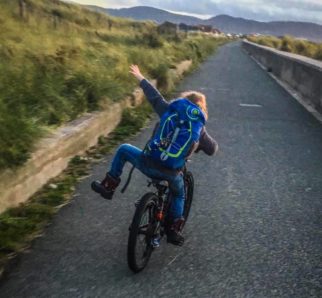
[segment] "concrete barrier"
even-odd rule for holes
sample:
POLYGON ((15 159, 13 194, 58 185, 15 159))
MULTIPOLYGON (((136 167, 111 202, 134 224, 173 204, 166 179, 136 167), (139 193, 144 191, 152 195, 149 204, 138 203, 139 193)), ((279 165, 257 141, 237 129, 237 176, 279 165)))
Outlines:
MULTIPOLYGON (((0 213, 10 207, 14 207, 25 201, 29 198, 52 178, 61 173, 67 166, 72 157, 83 153, 90 147, 96 144, 99 136, 108 134, 115 129, 121 119, 123 109, 127 107, 133 107, 138 105, 142 102, 144 95, 141 89, 137 88, 132 95, 118 103, 114 103, 107 107, 104 111, 87 114, 58 129, 51 136, 41 140, 25 165, 15 170, 6 170, 0 174, 0 213)), ((176 74, 179 79, 191 66, 191 61, 184 61, 177 65, 176 74)), ((156 84, 155 80, 151 83, 156 84)))
POLYGON ((243 41, 242 45, 244 49, 274 75, 293 89, 299 93, 304 101, 314 107, 318 112, 322 113, 322 62, 299 55, 288 53, 271 48, 246 41, 243 41))
MULTIPOLYGON (((9 207, 17 206, 20 203, 25 201, 52 178, 58 175, 66 168, 71 157, 82 153, 88 148, 96 144, 97 140, 100 135, 106 135, 112 131, 117 125, 120 122, 123 108, 134 105, 134 101, 129 97, 119 103, 114 103, 105 111, 87 114, 70 123, 54 132, 51 136, 41 140, 36 149, 24 166, 14 170, 7 170, 0 174, 0 213, 9 207)), ((141 92, 136 92, 135 104, 139 104, 142 100, 143 96, 141 92)))

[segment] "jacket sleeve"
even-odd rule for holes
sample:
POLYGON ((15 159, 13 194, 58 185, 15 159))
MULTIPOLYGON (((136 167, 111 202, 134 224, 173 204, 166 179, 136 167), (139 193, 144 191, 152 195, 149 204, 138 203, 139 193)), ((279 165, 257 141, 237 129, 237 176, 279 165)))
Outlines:
POLYGON ((161 117, 163 114, 167 109, 169 104, 163 97, 160 93, 148 80, 144 79, 140 82, 140 87, 141 87, 145 95, 152 106, 155 112, 161 117))
POLYGON ((204 151, 207 155, 214 155, 218 150, 218 144, 214 138, 213 138, 209 135, 204 127, 201 132, 201 136, 200 134, 198 149, 197 147, 196 152, 200 151, 200 150, 204 151))

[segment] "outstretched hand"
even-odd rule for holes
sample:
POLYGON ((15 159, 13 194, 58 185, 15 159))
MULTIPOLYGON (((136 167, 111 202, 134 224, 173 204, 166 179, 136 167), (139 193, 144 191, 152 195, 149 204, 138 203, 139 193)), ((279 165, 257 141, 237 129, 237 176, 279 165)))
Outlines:
POLYGON ((139 65, 132 65, 130 66, 130 70, 129 72, 135 76, 139 81, 141 81, 146 78, 141 74, 141 72, 138 66, 139 65))

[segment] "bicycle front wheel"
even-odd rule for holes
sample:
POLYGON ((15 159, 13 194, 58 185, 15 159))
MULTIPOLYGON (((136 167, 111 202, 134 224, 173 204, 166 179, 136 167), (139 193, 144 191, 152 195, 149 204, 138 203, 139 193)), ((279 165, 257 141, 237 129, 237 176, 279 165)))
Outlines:
POLYGON ((145 268, 149 260, 152 253, 153 247, 151 241, 155 231, 155 212, 157 197, 154 193, 147 193, 141 198, 137 207, 130 227, 130 231, 128 241, 128 246, 127 257, 129 268, 135 273, 139 272, 145 268))

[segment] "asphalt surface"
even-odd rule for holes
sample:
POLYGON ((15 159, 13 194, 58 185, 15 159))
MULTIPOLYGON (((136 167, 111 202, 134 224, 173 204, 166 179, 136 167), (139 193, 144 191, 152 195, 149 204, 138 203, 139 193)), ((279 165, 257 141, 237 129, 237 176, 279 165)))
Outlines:
MULTIPOLYGON (((190 217, 185 229, 186 244, 181 248, 163 243, 160 249, 154 253, 146 270, 136 276, 127 268, 126 255, 128 229, 134 210, 134 202, 147 191, 146 178, 136 171, 131 184, 125 195, 117 192, 113 201, 105 201, 90 191, 90 180, 103 177, 111 156, 107 156, 104 162, 94 167, 92 175, 79 183, 72 203, 61 210, 43 237, 36 240, 31 250, 23 255, 19 263, 0 287, 0 297, 322 297, 322 125, 314 118, 242 51, 239 42, 223 46, 216 55, 211 57, 195 72, 183 81, 177 91, 195 89, 204 92, 208 98, 210 118, 207 125, 209 132, 216 137, 221 150, 216 157, 209 157, 201 153, 195 155, 193 161, 189 166, 195 176, 196 190, 190 217)), ((152 124, 129 142, 142 147, 151 133, 152 124)))

